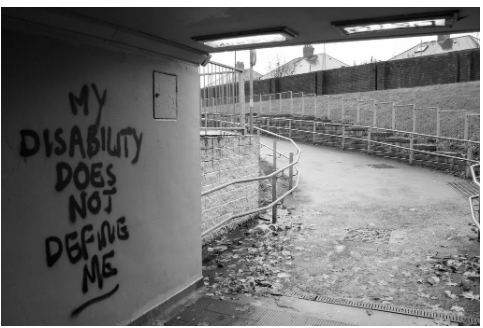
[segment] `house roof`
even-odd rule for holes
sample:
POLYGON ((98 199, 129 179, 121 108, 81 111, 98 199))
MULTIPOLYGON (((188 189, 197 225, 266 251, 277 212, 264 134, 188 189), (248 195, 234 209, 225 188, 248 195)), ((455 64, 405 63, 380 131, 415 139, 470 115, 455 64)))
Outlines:
MULTIPOLYGON (((325 59, 325 69, 329 69, 341 67, 345 67, 350 66, 333 57, 324 53, 320 53, 314 55, 309 58, 299 57, 292 60, 281 66, 279 69, 284 70, 291 66, 294 66, 303 61, 305 61, 313 67, 313 71, 319 71, 324 69, 323 64, 325 59), (329 60, 331 61, 331 65, 327 66, 329 60)), ((275 69, 263 75, 260 80, 271 78, 274 76, 276 69, 275 69)), ((296 68, 293 75, 306 73, 308 72, 297 72, 296 68)))
MULTIPOLYGON (((249 81, 250 79, 250 69, 248 68, 246 69, 244 69, 244 81, 249 81)), ((263 75, 263 74, 256 72, 258 71, 253 70, 253 79, 255 80, 259 80, 263 75)))
POLYGON ((479 41, 472 36, 467 35, 455 38, 450 38, 444 41, 440 42, 436 41, 437 40, 419 43, 407 50, 403 52, 398 55, 388 59, 388 61, 393 60, 409 58, 420 56, 434 55, 438 54, 442 54, 455 51, 459 51, 472 49, 479 48, 479 41))

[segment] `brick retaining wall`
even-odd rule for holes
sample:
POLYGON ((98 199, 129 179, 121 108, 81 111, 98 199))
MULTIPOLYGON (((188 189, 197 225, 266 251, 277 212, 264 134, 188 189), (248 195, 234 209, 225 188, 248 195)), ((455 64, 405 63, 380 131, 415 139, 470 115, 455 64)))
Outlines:
MULTIPOLYGON (((201 160, 201 186, 202 192, 233 180, 259 176, 259 136, 200 136, 201 160)), ((202 217, 202 223, 201 230, 204 231, 234 214, 257 208, 259 199, 258 189, 260 184, 257 181, 232 185, 205 196, 201 197, 202 217)), ((225 227, 230 229, 250 218, 247 216, 236 219, 225 227)), ((224 229, 220 229, 204 238, 205 242, 211 240, 224 229)))

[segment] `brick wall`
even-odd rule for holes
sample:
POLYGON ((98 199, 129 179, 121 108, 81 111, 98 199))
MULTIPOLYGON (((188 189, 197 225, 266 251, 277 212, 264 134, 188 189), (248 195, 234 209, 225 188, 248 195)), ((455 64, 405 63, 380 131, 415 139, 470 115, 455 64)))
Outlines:
MULTIPOLYGON (((201 184, 202 192, 233 180, 259 176, 259 136, 200 136, 201 160, 201 184)), ((256 181, 247 183, 232 185, 202 197, 201 201, 202 215, 202 223, 201 230, 204 231, 234 214, 257 208, 259 199, 258 188, 259 183, 256 181)), ((250 217, 241 217, 226 226, 228 230, 249 218, 250 217)), ((203 238, 205 242, 210 240, 221 232, 221 229, 203 238)))
MULTIPOLYGON (((415 87, 431 85, 473 81, 480 81, 480 49, 475 49, 438 55, 415 57, 398 60, 375 63, 342 68, 271 79, 254 81, 254 102, 259 100, 258 94, 270 94, 291 91, 295 93, 316 93, 320 95, 327 95, 390 89, 415 87)), ((249 96, 249 83, 248 80, 245 84, 245 94, 249 96)))

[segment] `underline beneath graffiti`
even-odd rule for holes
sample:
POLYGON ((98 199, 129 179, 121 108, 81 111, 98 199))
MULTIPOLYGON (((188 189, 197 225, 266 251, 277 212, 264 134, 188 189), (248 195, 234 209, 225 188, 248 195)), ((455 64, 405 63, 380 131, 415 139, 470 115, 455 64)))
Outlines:
POLYGON ((108 298, 114 294, 119 288, 119 284, 116 284, 116 285, 112 290, 107 293, 90 300, 86 302, 72 311, 71 316, 71 317, 75 317, 79 314, 85 309, 91 305, 92 305, 103 300, 108 298))

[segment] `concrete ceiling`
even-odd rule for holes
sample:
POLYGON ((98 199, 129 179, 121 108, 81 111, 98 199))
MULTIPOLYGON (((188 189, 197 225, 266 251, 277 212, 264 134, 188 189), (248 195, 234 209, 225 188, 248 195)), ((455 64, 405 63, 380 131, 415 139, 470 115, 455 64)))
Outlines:
POLYGON ((308 44, 351 41, 369 39, 441 34, 449 34, 480 31, 480 8, 451 7, 437 8, 430 8, 2 8, 2 21, 32 22, 43 26, 86 35, 114 43, 130 46, 182 59, 196 64, 203 63, 208 57, 208 53, 255 48, 261 48, 308 44), (333 22, 364 19, 375 19, 395 16, 442 12, 457 11, 459 19, 451 27, 423 28, 346 36, 342 36, 331 24, 333 22), (215 49, 194 41, 193 37, 269 28, 286 27, 299 34, 296 38, 278 43, 215 49))
POLYGON ((367 39, 436 34, 471 32, 480 31, 480 13, 479 8, 470 8, 454 7, 432 8, 75 8, 65 9, 72 12, 138 31, 205 52, 212 52, 251 48, 247 46, 220 49, 214 49, 192 40, 193 37, 266 28, 281 27, 287 27, 297 32, 299 36, 294 39, 268 46, 284 46, 317 43, 349 41, 367 39), (424 28, 409 30, 397 30, 371 34, 352 36, 343 36, 331 26, 331 22, 351 20, 380 18, 394 16, 438 12, 458 10, 459 20, 450 28, 446 27, 436 28, 424 28))

